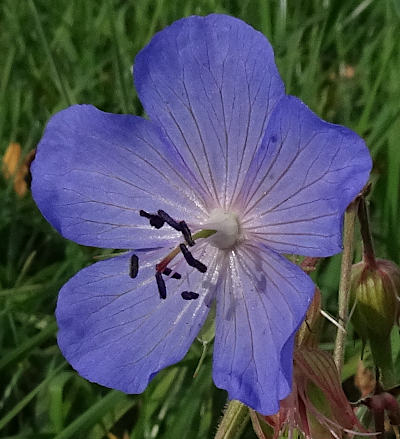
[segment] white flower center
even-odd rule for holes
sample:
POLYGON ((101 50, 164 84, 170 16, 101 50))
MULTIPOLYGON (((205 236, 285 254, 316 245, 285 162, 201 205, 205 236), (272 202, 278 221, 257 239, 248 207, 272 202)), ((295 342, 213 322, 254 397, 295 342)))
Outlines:
POLYGON ((240 227, 237 215, 231 212, 225 212, 222 208, 218 208, 211 211, 208 219, 202 227, 205 229, 216 230, 216 233, 209 238, 210 244, 220 249, 228 249, 233 247, 237 242, 240 236, 240 227))

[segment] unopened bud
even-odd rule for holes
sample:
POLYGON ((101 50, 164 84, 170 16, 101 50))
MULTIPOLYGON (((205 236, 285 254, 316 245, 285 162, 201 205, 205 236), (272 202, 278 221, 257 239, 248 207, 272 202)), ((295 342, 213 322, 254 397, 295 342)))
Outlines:
POLYGON ((374 258, 373 263, 362 262, 353 266, 352 277, 351 304, 355 307, 352 319, 353 325, 365 343, 368 339, 375 365, 379 368, 383 387, 388 388, 396 384, 397 380, 394 372, 390 335, 393 325, 398 322, 399 313, 400 269, 393 262, 374 258))
POLYGON ((352 270, 352 281, 351 288, 350 305, 355 307, 352 322, 356 330, 364 340, 376 337, 383 338, 388 337, 394 324, 398 322, 400 307, 399 297, 400 291, 400 269, 397 265, 390 261, 381 259, 376 259, 374 268, 363 262, 353 265, 352 270))

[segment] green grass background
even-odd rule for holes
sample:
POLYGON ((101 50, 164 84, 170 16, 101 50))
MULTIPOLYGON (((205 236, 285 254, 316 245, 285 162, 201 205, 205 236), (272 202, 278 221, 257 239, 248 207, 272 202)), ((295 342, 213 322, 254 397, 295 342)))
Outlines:
MULTIPOLYGON (((378 255, 399 262, 400 94, 400 2, 396 0, 241 0, 106 0, 1 0, 0 5, 0 152, 2 156, 10 140, 20 142, 25 153, 35 147, 50 115, 73 103, 91 103, 106 111, 142 114, 142 108, 133 88, 130 70, 135 55, 156 32, 182 16, 215 12, 231 14, 248 22, 267 36, 275 49, 277 63, 289 93, 299 96, 319 115, 329 121, 346 125, 364 137, 374 158, 373 185, 370 202, 374 236, 378 255)), ((212 438, 227 395, 213 386, 211 378, 211 355, 207 357, 196 379, 192 378, 202 348, 197 342, 182 363, 159 374, 143 395, 125 395, 87 382, 72 371, 59 352, 56 342, 56 326, 53 314, 59 287, 83 266, 93 262, 103 251, 79 246, 63 239, 44 221, 29 195, 20 200, 9 183, 0 176, 0 438, 101 438, 111 432, 121 438, 125 430, 131 438, 212 438)), ((316 277, 322 291, 326 309, 335 315, 339 256, 322 263, 316 277)), ((345 368, 345 379, 353 374, 359 350, 350 342, 345 368)), ((333 329, 327 324, 324 339, 326 348, 331 347, 333 329)), ((255 438, 249 426, 241 437, 255 438)), ((359 255, 360 242, 357 238, 356 248, 359 255)))

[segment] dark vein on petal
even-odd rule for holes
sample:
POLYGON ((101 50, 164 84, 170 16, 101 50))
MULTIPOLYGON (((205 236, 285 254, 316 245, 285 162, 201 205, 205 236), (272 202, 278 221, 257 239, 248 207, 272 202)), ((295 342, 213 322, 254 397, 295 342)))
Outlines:
POLYGON ((204 156, 206 160, 208 170, 214 192, 215 198, 214 198, 221 206, 217 191, 213 173, 211 169, 210 163, 206 147, 204 141, 197 119, 194 114, 193 110, 189 96, 186 86, 185 79, 185 70, 183 67, 183 74, 182 83, 187 99, 189 107, 189 112, 196 127, 198 134, 202 147, 204 156))
MULTIPOLYGON (((311 137, 302 148, 298 147, 298 150, 285 169, 268 189, 250 206, 249 205, 259 188, 264 182, 268 175, 268 173, 266 173, 259 184, 257 188, 253 193, 249 200, 247 201, 246 206, 248 206, 246 211, 244 215, 245 216, 261 202, 277 185, 287 174, 297 160, 301 153, 305 151, 314 139, 319 133, 314 133, 311 137)), ((282 143, 285 141, 283 139, 282 143)))
POLYGON ((202 178, 204 185, 212 199, 214 198, 206 181, 201 169, 193 152, 189 145, 189 144, 184 134, 182 129, 176 120, 172 112, 168 109, 168 112, 171 118, 178 129, 184 141, 185 145, 189 152, 195 164, 201 178, 202 178))
POLYGON ((296 248, 313 249, 320 249, 320 247, 318 246, 310 246, 302 245, 297 243, 281 241, 274 240, 265 238, 266 237, 258 237, 258 240, 269 243, 274 244, 285 245, 289 247, 289 250, 292 250, 296 248))
MULTIPOLYGON (((284 220, 280 222, 270 223, 260 223, 258 227, 253 227, 253 229, 256 228, 264 228, 291 224, 309 222, 319 219, 329 217, 336 216, 338 215, 338 211, 334 211, 326 214, 317 215, 312 217, 306 218, 300 218, 293 220, 284 220)), ((258 217, 262 217, 262 214, 259 214, 258 217)), ((250 228, 246 228, 246 230, 250 230, 250 228)))
MULTIPOLYGON (((269 110, 272 82, 271 80, 268 85, 267 100, 267 106, 261 126, 257 141, 253 153, 248 162, 248 168, 244 173, 246 176, 251 168, 254 159, 258 151, 262 144, 263 137, 265 136, 266 128, 266 122, 270 112, 269 110)), ((238 199, 243 198, 242 202, 243 208, 247 207, 246 197, 247 197, 250 190, 255 180, 259 170, 254 174, 253 181, 249 184, 246 196, 243 196, 243 192, 245 188, 246 182, 246 178, 244 178, 235 201, 231 204, 236 204, 238 199)), ((235 184, 235 190, 238 183, 239 175, 238 174, 237 180, 235 184)), ((231 199, 234 199, 233 195, 231 199)))
MULTIPOLYGON (((158 87, 151 74, 149 71, 149 77, 153 84, 153 90, 156 92, 164 106, 166 112, 170 117, 180 133, 185 145, 195 164, 198 171, 199 175, 203 181, 206 190, 211 198, 213 198, 209 188, 205 180, 204 176, 191 148, 184 134, 182 129, 175 118, 168 104, 164 101, 163 97, 158 90, 158 87)), ((176 146, 169 133, 165 129, 165 133, 168 138, 173 146, 176 152, 179 156, 186 167, 190 170, 190 168, 187 164, 178 148, 176 146)), ((193 176, 197 184, 201 187, 203 187, 194 175, 193 176)), ((162 125, 163 126, 162 122, 158 122, 162 125)))

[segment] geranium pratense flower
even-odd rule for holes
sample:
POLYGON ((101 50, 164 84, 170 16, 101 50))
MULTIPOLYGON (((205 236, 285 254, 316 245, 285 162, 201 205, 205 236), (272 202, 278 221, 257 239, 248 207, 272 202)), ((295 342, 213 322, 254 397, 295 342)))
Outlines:
POLYGON ((366 183, 372 162, 363 141, 348 129, 322 121, 295 97, 286 96, 269 43, 263 35, 238 19, 222 15, 183 18, 157 34, 136 58, 134 68, 135 86, 150 121, 136 116, 107 114, 91 106, 73 106, 53 116, 39 145, 33 168, 33 196, 44 216, 62 235, 83 245, 134 250, 83 269, 61 289, 56 313, 59 326, 58 343, 64 355, 80 374, 90 380, 129 393, 141 393, 157 372, 183 358, 204 322, 212 305, 216 301, 216 334, 214 346, 213 378, 217 386, 227 390, 230 398, 238 399, 264 414, 277 412, 280 402, 291 390, 293 338, 313 295, 314 287, 309 277, 281 254, 290 253, 314 256, 328 256, 341 251, 341 219, 347 205, 366 183))

